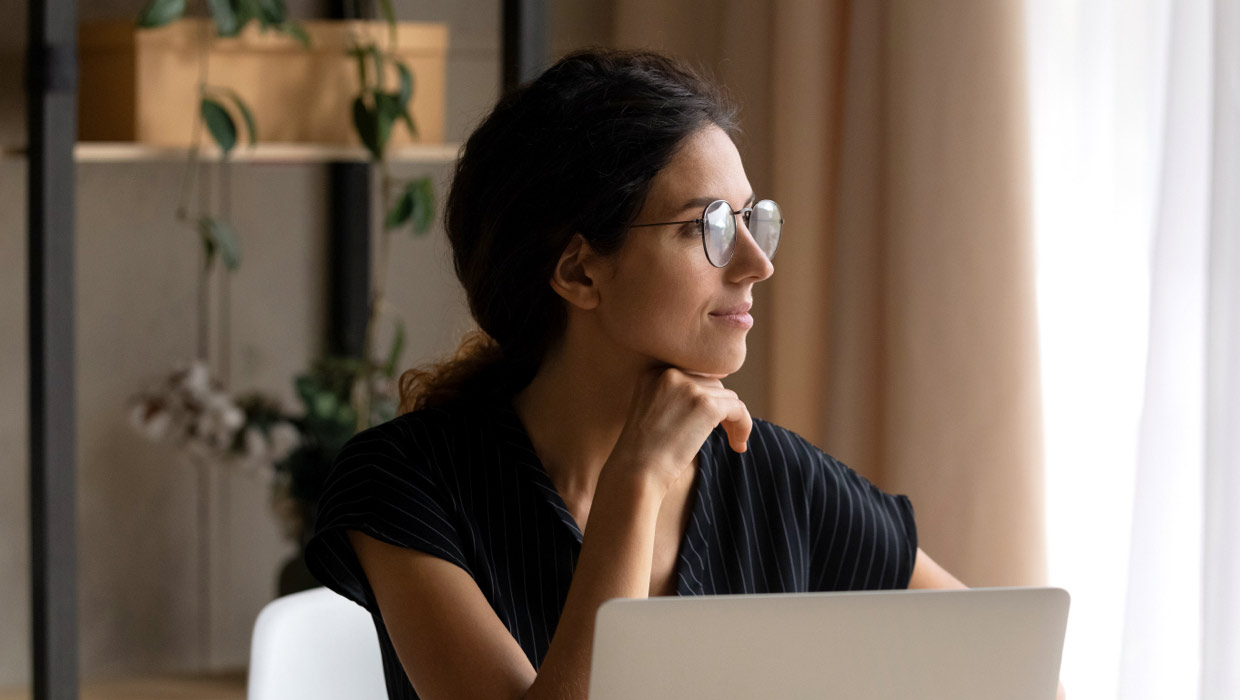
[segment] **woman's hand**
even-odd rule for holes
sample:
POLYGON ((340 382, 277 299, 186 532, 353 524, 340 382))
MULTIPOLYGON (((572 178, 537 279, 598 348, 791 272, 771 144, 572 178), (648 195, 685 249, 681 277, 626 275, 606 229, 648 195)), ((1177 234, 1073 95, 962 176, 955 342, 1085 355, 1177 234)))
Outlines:
POLYGON ((672 367, 651 371, 636 385, 624 427, 607 465, 623 464, 625 469, 639 469, 665 491, 693 467, 695 456, 715 426, 722 424, 728 435, 730 445, 738 452, 745 452, 753 421, 745 405, 734 392, 724 387, 718 377, 696 374, 672 367))

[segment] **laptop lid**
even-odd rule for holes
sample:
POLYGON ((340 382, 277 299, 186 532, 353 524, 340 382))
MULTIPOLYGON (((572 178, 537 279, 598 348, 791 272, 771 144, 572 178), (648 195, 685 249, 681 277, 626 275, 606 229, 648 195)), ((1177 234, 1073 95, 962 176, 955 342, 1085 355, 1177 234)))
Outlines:
POLYGON ((1055 699, 1069 602, 1067 591, 1053 588, 998 588, 992 589, 861 592, 617 599, 601 605, 596 622, 589 696, 592 700, 685 700, 697 697, 718 700, 841 698, 856 700, 1051 700, 1055 699))

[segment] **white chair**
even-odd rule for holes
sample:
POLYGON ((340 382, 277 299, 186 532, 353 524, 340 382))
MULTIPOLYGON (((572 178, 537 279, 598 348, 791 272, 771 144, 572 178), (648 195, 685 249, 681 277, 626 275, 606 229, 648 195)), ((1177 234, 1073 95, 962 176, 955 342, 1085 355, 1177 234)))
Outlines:
POLYGON ((257 617, 253 633, 248 684, 248 700, 388 700, 375 626, 369 613, 361 607, 328 589, 322 587, 278 598, 266 605, 257 617))

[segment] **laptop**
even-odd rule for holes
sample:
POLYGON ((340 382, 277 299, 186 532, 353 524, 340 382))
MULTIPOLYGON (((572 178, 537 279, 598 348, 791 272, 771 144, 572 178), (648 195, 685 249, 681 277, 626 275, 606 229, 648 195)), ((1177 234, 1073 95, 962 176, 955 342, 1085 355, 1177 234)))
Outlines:
POLYGON ((1055 588, 993 588, 987 589, 750 595, 610 600, 600 607, 596 621, 589 695, 590 700, 722 700, 838 698, 852 700, 1055 700, 1069 603, 1067 591, 1055 588))

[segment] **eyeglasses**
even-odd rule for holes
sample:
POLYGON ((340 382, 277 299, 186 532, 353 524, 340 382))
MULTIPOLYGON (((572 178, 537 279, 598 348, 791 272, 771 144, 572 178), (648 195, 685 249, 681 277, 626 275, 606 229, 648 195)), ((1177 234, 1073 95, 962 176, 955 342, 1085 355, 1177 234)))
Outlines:
POLYGON ((638 224, 631 228, 672 225, 697 224, 700 228, 705 252, 709 262, 716 267, 724 267, 729 263, 735 251, 737 230, 735 215, 742 215, 745 223, 758 246, 769 259, 773 258, 779 243, 783 224, 782 212, 778 204, 771 200, 762 200, 749 207, 734 211, 726 200, 715 200, 706 206, 702 217, 693 220, 638 224))

